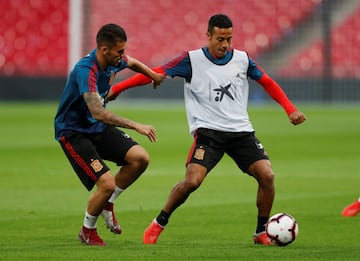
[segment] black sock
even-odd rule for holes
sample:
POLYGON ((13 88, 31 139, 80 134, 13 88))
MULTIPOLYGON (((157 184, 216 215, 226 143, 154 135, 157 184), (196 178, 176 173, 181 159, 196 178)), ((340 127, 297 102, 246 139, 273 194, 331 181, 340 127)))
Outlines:
POLYGON ((169 214, 162 210, 158 216, 157 215, 156 221, 162 226, 166 226, 166 225, 168 222, 168 220, 170 216, 169 214))
POLYGON ((265 226, 267 222, 269 217, 264 217, 258 216, 257 226, 256 231, 256 233, 259 233, 265 231, 265 226))

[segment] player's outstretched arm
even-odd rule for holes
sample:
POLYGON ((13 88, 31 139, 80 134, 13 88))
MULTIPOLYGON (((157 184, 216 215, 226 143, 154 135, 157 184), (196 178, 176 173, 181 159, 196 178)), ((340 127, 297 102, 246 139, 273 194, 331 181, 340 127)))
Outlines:
POLYGON ((128 55, 128 68, 132 70, 143 74, 149 77, 153 80, 154 86, 155 87, 159 85, 165 78, 165 76, 152 70, 147 66, 138 60, 132 57, 129 57, 128 55))
MULTIPOLYGON (((107 97, 107 100, 110 101, 116 99, 116 98, 119 94, 127 89, 138 86, 141 86, 146 85, 152 82, 152 79, 147 76, 143 74, 139 73, 112 86, 107 97)), ((166 74, 163 69, 159 66, 160 67, 152 68, 152 71, 158 74, 161 74, 165 79, 166 74)), ((156 87, 155 83, 153 80, 153 87, 156 87)))
POLYGON ((297 108, 293 105, 279 85, 270 77, 264 72, 262 76, 258 81, 259 84, 262 85, 266 92, 276 101, 282 106, 288 115, 289 119, 292 124, 296 125, 300 124, 306 120, 306 119, 305 115, 301 112, 297 110, 297 108))

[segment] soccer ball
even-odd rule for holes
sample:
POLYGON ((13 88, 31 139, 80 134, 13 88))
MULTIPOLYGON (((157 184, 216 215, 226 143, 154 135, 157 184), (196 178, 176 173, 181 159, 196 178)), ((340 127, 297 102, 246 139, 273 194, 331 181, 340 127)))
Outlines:
POLYGON ((298 234, 298 225, 294 217, 286 213, 278 213, 269 218, 269 219, 266 225, 266 232, 269 237, 273 243, 279 246, 284 246, 288 245, 293 242, 296 238, 298 234))

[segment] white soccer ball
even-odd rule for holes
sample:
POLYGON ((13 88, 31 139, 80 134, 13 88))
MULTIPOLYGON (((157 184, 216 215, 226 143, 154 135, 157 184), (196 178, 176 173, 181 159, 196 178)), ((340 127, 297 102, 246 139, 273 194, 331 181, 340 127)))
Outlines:
POLYGON ((275 244, 279 246, 284 246, 288 245, 293 242, 296 238, 298 234, 298 225, 294 217, 286 213, 279 213, 270 217, 266 225, 266 232, 269 237, 272 241, 275 244))

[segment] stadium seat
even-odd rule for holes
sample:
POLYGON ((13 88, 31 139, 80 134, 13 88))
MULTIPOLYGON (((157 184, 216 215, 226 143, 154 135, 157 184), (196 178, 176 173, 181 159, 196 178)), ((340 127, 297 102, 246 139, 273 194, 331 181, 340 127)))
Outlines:
MULTIPOLYGON (((353 78, 360 78, 360 37, 358 33, 360 29, 360 7, 354 11, 352 15, 345 20, 331 31, 331 52, 332 76, 335 78, 344 78, 348 77, 353 78)), ((281 68, 278 71, 279 76, 284 77, 321 77, 323 74, 323 60, 324 44, 319 38, 299 53, 290 58, 288 62, 281 68)))
POLYGON ((0 1, 0 11, 2 15, 0 26, 0 44, 1 48, 0 57, 0 75, 10 76, 13 75, 38 76, 61 76, 66 75, 67 71, 68 57, 68 0, 62 0, 42 1, 20 0, 15 1, 0 1))
MULTIPOLYGON (((84 53, 95 47, 95 35, 100 26, 106 23, 117 23, 123 26, 128 34, 128 55, 133 56, 152 66, 161 64, 181 51, 194 49, 206 44, 206 31, 208 18, 215 13, 227 13, 233 20, 235 32, 233 40, 233 47, 247 50, 251 56, 255 57, 269 50, 285 34, 308 16, 319 1, 277 0, 258 1, 248 0, 237 1, 229 0, 222 0, 221 5, 209 4, 209 0, 185 1, 153 0, 119 1, 114 4, 109 0, 106 5, 103 0, 89 0, 84 2, 83 49, 84 53)), ((66 76, 68 68, 68 26, 69 12, 68 8, 69 0, 36 1, 28 0, 18 0, 14 1, 0 1, 0 10, 4 13, 0 27, 0 45, 4 51, 0 55, 0 75, 50 76, 66 76)))

